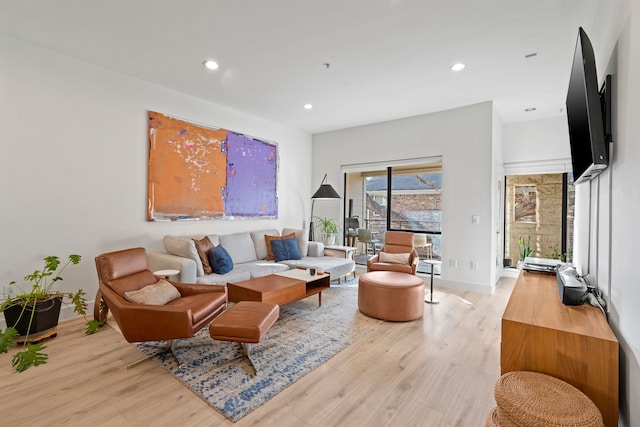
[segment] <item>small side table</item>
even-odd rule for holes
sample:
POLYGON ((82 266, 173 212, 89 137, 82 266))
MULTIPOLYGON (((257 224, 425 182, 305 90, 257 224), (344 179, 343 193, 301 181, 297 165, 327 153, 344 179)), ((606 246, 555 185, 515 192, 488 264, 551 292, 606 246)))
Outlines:
POLYGON ((335 257, 345 258, 350 260, 354 260, 354 253, 356 248, 351 246, 330 245, 325 247, 325 252, 324 250, 325 255, 335 257))
POLYGON ((162 270, 154 271, 154 275, 163 277, 168 280, 169 278, 173 276, 177 276, 180 274, 180 270, 176 269, 166 269, 162 270))
POLYGON ((435 267, 442 264, 442 262, 438 260, 428 259, 424 259, 423 262, 430 265, 431 267, 430 291, 428 295, 429 296, 425 296, 425 302, 431 304, 439 304, 439 301, 433 298, 433 289, 434 275, 435 267))

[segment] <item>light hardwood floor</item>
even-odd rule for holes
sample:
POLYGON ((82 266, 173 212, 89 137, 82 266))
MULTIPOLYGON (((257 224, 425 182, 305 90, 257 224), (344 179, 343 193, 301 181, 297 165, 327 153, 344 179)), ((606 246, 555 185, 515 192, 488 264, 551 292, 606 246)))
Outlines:
POLYGON ((140 358, 141 354, 110 326, 91 336, 83 335, 83 321, 74 319, 60 324, 58 337, 46 342, 50 362, 20 374, 14 372, 10 366, 11 353, 0 355, 0 425, 51 426, 134 426, 157 425, 202 426, 444 426, 483 426, 486 415, 495 404, 493 387, 500 374, 500 320, 514 284, 515 279, 504 279, 493 296, 435 288, 440 305, 426 305, 423 320, 403 323, 384 323, 373 332, 349 347, 235 424, 230 422, 155 363, 149 361, 127 370, 126 365, 140 358))

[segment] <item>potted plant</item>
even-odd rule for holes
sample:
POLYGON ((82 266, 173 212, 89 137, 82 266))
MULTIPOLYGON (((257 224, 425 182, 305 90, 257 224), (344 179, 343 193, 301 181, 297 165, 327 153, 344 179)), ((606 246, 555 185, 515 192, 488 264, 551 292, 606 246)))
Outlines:
POLYGON ((519 250, 519 254, 520 258, 517 267, 521 270, 522 265, 527 257, 534 256, 538 252, 530 247, 530 236, 529 234, 527 241, 522 237, 518 239, 519 250))
POLYGON ((320 237, 322 241, 325 245, 334 245, 336 242, 338 234, 338 226, 336 220, 324 217, 316 217, 317 221, 315 224, 318 229, 320 237))
MULTIPOLYGON (((56 335, 60 310, 63 299, 68 299, 73 304, 74 312, 86 318, 86 304, 85 293, 81 288, 74 293, 57 291, 53 289, 56 282, 62 280, 61 274, 70 264, 77 265, 81 259, 81 255, 69 255, 67 262, 59 269, 61 262, 57 256, 48 256, 44 258, 44 266, 42 270, 36 270, 32 273, 25 276, 24 280, 31 286, 27 289, 21 289, 14 280, 8 284, 19 288, 21 292, 14 296, 10 296, 0 304, 0 309, 4 314, 7 326, 5 331, 0 330, 0 353, 7 353, 9 348, 18 343, 23 343, 23 350, 13 355, 12 364, 17 371, 21 372, 32 366, 36 366, 47 362, 48 355, 42 351, 46 348, 39 340, 56 335)), ((96 320, 87 321, 86 334, 95 333, 101 324, 96 320)))

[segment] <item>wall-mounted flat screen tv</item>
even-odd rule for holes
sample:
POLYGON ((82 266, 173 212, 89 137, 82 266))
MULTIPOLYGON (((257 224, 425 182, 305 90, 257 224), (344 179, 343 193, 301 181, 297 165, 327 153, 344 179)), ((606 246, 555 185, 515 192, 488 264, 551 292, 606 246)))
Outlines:
POLYGON ((594 52, 590 41, 583 29, 579 28, 568 89, 566 103, 571 152, 573 175, 575 184, 589 181, 601 173, 608 165, 609 160, 608 151, 608 145, 605 139, 604 126, 596 69, 594 52))

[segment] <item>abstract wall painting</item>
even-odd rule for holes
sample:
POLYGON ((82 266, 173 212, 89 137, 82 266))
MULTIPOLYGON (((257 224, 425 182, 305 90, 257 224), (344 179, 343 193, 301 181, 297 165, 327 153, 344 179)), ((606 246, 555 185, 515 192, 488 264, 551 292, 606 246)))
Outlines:
POLYGON ((148 188, 147 221, 200 220, 246 218, 277 218, 278 210, 277 189, 277 170, 278 166, 277 145, 225 129, 207 127, 167 116, 160 113, 148 111, 149 129, 148 188))
POLYGON ((227 139, 227 179, 225 205, 226 213, 231 216, 250 217, 277 217, 276 178, 277 151, 275 146, 228 130, 227 139))

